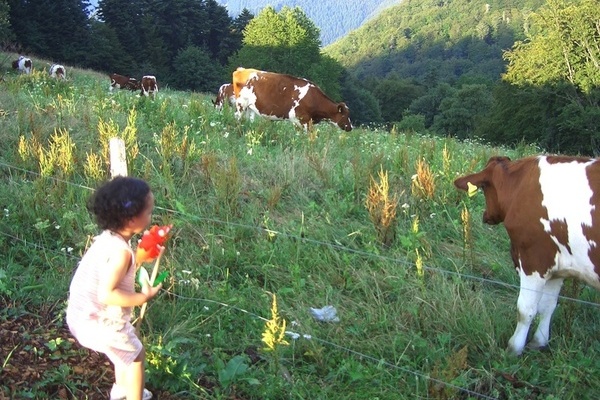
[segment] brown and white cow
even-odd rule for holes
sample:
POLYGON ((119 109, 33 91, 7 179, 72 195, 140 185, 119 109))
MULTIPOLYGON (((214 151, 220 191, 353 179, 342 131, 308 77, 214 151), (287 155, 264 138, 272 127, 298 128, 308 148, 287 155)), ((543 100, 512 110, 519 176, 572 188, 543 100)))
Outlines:
POLYGON ((155 76, 147 75, 142 77, 140 88, 141 88, 140 96, 148 96, 154 99, 158 91, 158 87, 157 82, 155 76))
POLYGON ((217 94, 217 96, 213 103, 215 107, 220 110, 222 109, 224 104, 228 104, 233 107, 235 106, 235 97, 234 93, 233 84, 227 83, 221 85, 217 94))
POLYGON ((111 84, 110 82, 109 92, 112 92, 114 88, 121 89, 128 89, 132 91, 138 90, 140 87, 139 82, 134 78, 129 77, 114 73, 110 75, 111 84))
POLYGON ((28 58, 23 56, 18 56, 20 57, 16 60, 12 62, 12 67, 20 72, 27 74, 30 74, 32 71, 32 63, 31 59, 28 58))
POLYGON ((348 108, 344 102, 336 103, 323 93, 321 89, 308 80, 289 75, 244 68, 238 68, 233 74, 234 94, 236 98, 236 116, 239 120, 244 113, 251 119, 258 115, 274 120, 288 119, 306 130, 311 123, 318 123, 324 120, 328 120, 338 125, 342 129, 349 132, 352 128, 348 108))
POLYGON ((53 64, 49 69, 49 74, 52 78, 61 79, 66 79, 66 70, 64 66, 57 64, 53 64))
POLYGON ((596 289, 600 289, 600 160, 593 159, 561 156, 536 156, 513 161, 506 157, 492 157, 481 172, 458 178, 454 183, 457 188, 468 191, 470 184, 482 189, 485 196, 486 207, 483 216, 483 222, 490 224, 503 223, 510 239, 513 263, 520 277, 520 291, 517 304, 518 316, 516 329, 508 344, 508 351, 519 356, 524 349, 530 325, 536 315, 540 314, 539 325, 527 347, 536 348, 546 347, 549 340, 551 316, 556 306, 563 279, 571 277, 578 278, 596 289))

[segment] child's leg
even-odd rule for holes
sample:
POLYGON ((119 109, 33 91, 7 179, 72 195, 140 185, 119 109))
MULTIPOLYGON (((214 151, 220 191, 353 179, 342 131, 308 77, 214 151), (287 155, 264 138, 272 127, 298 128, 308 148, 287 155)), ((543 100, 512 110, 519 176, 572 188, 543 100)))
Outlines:
POLYGON ((117 386, 118 386, 125 390, 127 400, 141 400, 142 398, 145 379, 144 375, 145 367, 144 363, 145 361, 145 352, 143 348, 142 349, 134 361, 129 366, 115 364, 115 378, 117 386))

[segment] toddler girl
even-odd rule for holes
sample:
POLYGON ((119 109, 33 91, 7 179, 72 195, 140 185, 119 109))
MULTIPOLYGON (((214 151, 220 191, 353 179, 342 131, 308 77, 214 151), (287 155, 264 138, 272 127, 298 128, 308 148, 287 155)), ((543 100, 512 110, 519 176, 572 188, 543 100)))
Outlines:
POLYGON ((130 241, 133 235, 144 231, 150 225, 154 204, 154 197, 147 183, 139 179, 127 177, 117 177, 103 185, 93 194, 88 203, 88 209, 93 214, 102 233, 97 236, 81 260, 71 282, 66 318, 70 331, 82 346, 106 354, 114 366, 116 383, 112 387, 110 400, 147 400, 152 398, 152 393, 144 389, 145 351, 131 323, 132 308, 143 304, 155 296, 163 285, 155 287, 144 285, 140 292, 135 292, 134 284, 137 267, 140 263, 151 260, 136 260, 130 241))

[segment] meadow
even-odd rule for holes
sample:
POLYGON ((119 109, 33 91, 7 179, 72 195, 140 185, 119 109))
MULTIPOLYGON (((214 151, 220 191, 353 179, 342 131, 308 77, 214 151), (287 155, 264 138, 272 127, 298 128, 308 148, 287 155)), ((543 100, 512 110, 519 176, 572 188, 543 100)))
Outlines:
MULTIPOLYGON (((174 225, 160 269, 170 272, 162 292, 149 306, 140 332, 147 349, 147 379, 149 388, 161 388, 183 399, 591 399, 600 396, 598 351, 599 294, 582 284, 566 283, 554 317, 549 351, 526 351, 522 357, 511 357, 504 350, 515 328, 518 278, 510 261, 508 239, 503 226, 486 226, 481 221, 485 198, 480 194, 471 198, 455 189, 452 182, 458 176, 481 169, 491 155, 507 155, 515 159, 542 151, 534 147, 502 148, 394 128, 357 128, 347 133, 323 122, 307 133, 287 122, 237 121, 231 109, 214 110, 211 94, 175 91, 162 87, 154 101, 128 91, 108 92, 108 76, 67 66, 67 81, 55 81, 48 76, 45 61, 33 58, 35 71, 29 76, 15 74, 7 61, 0 66, 0 212, 0 322, 24 311, 33 313, 55 303, 63 319, 71 274, 97 229, 84 205, 95 187, 110 177, 108 141, 117 136, 126 142, 129 175, 147 179, 157 197, 153 223, 174 225), (317 321, 310 310, 327 306, 336 307, 338 321, 317 321)), ((82 384, 73 366, 66 366, 66 374, 37 388, 11 394, 16 398, 50 398, 58 386, 77 398, 82 384)), ((11 354, 0 354, 0 394, 12 390, 2 384, 2 369, 11 364, 11 354)), ((0 53, 0 59, 11 60, 17 55, 0 53)))

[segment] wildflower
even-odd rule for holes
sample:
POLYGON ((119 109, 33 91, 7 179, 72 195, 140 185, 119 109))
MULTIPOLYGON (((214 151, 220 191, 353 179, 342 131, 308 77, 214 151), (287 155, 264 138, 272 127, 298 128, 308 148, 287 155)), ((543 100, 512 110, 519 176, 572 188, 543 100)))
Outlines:
POLYGON ((296 339, 300 338, 300 334, 299 334, 295 332, 289 331, 284 332, 289 336, 290 336, 292 340, 298 340, 296 339))
POLYGON ((417 258, 416 257, 416 262, 415 262, 417 270, 417 274, 419 277, 423 277, 424 274, 423 269, 423 261, 418 249, 415 249, 417 258))
POLYGON ((273 299, 271 311, 271 319, 266 322, 265 330, 262 335, 262 340, 267 346, 266 350, 275 350, 278 345, 290 345, 284 338, 286 325, 286 321, 278 316, 277 303, 276 297, 273 293, 273 299))

